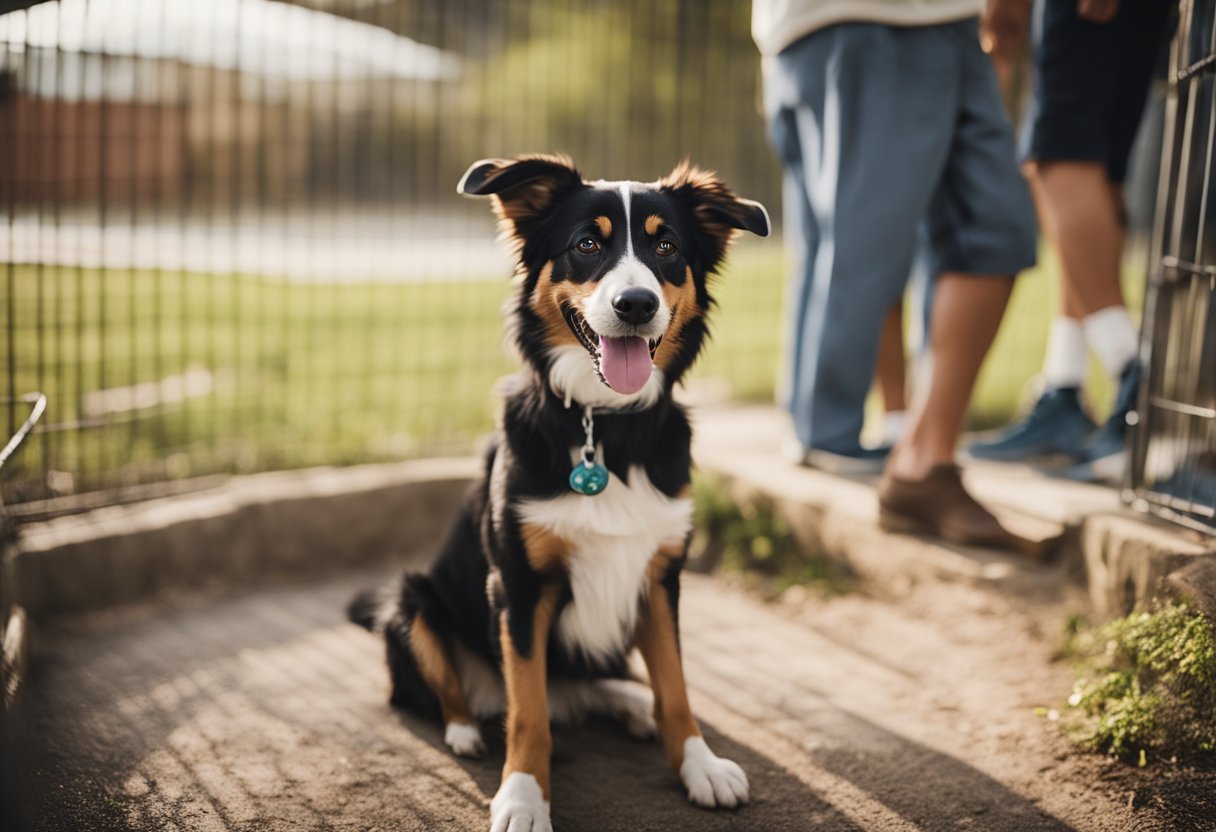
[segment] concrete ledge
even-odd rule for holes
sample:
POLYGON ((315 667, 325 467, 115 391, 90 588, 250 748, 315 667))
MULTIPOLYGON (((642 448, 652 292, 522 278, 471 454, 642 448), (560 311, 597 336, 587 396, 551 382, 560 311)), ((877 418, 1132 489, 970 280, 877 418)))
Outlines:
MULTIPOLYGON (((877 506, 873 484, 831 475, 760 456, 732 455, 698 446, 698 468, 724 478, 739 499, 759 493, 773 502, 803 547, 839 561, 872 589, 898 596, 925 580, 944 580, 1018 587, 1031 592, 1056 586, 1060 581, 1061 565, 1045 567, 1000 552, 976 547, 955 546, 922 538, 885 533, 878 527, 877 506)), ((1048 525, 1049 532, 1058 532, 1058 527, 1048 525)))
MULTIPOLYGON (((1080 538, 1084 556, 1090 601, 1100 617, 1114 617, 1144 608, 1157 596, 1184 588, 1186 584, 1166 584, 1170 576, 1216 554, 1216 540, 1143 516, 1099 514, 1086 518, 1081 527, 1080 538)), ((1216 586, 1206 582, 1200 582, 1188 589, 1202 609, 1216 610, 1216 586)))
MULTIPOLYGON (((1164 580, 1177 570, 1216 552, 1216 539, 1123 509, 1114 489, 1047 478, 1027 466, 976 463, 967 466, 964 474, 969 488, 1008 525, 1028 537, 1045 539, 1063 532, 1065 538, 1055 559, 1044 565, 1011 554, 882 532, 878 527, 875 482, 840 477, 791 464, 780 457, 780 442, 788 430, 786 416, 774 407, 703 408, 695 412, 696 442, 694 457, 701 469, 722 475, 738 493, 761 492, 777 504, 802 544, 843 563, 872 588, 898 594, 925 579, 964 581, 1018 592, 1025 598, 1062 598, 1062 584, 1081 581, 1096 615, 1109 618, 1149 604, 1153 598, 1173 590, 1164 580)), ((1192 582, 1191 594, 1203 594, 1212 582, 1192 582)), ((1206 601, 1216 609, 1216 597, 1206 601)))
POLYGON ((386 557, 427 550, 436 546, 469 484, 479 473, 480 461, 473 458, 421 460, 395 464, 280 472, 237 478, 209 491, 114 507, 22 527, 13 560, 19 600, 33 619, 151 597, 165 590, 245 581, 266 575, 309 572, 381 561, 386 557))

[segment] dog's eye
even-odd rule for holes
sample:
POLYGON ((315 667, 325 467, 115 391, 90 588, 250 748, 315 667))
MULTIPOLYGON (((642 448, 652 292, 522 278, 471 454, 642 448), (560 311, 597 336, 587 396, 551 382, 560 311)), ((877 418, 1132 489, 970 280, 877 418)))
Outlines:
POLYGON ((660 256, 669 256, 673 254, 678 250, 675 244, 669 240, 661 240, 656 247, 656 253, 660 256))
POLYGON ((579 252, 585 254, 592 254, 597 252, 601 249, 599 244, 594 238, 583 238, 577 243, 576 247, 579 252))

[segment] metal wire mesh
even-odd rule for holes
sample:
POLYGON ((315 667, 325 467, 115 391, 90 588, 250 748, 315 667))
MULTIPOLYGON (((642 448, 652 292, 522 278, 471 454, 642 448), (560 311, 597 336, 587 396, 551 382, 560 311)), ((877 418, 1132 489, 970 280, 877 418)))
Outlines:
MULTIPOLYGON (((202 475, 463 451, 492 424, 492 382, 512 367, 501 349, 499 312, 511 271, 485 204, 458 199, 454 186, 468 163, 481 156, 565 149, 594 177, 660 177, 685 153, 716 169, 740 191, 774 205, 778 180, 756 111, 758 61, 749 36, 747 3, 684 2, 342 0, 300 3, 244 0, 61 0, 0 16, 0 247, 3 392, 46 391, 50 402, 45 425, 5 477, 3 495, 10 504, 102 490, 108 502, 136 486, 202 475)), ((771 391, 780 287, 780 253, 755 247, 772 277, 730 301, 736 348, 722 354, 706 375, 733 378, 741 395, 771 391)), ((4 406, 9 434, 20 418, 16 405, 4 406)))
MULTIPOLYGON (((739 192, 767 203, 779 223, 780 175, 763 133, 758 56, 749 36, 749 4, 724 0, 59 0, 0 4, 0 121, 0 398, 0 426, 10 436, 23 419, 19 397, 40 390, 49 398, 45 416, 25 448, 0 474, 0 499, 21 516, 145 496, 211 475, 466 452, 493 423, 493 381, 514 367, 502 350, 500 310, 511 269, 485 204, 458 199, 453 186, 472 159, 541 150, 568 151, 591 177, 647 179, 665 174, 683 155, 717 171, 739 192)), ((713 342, 690 381, 704 396, 772 400, 778 371, 785 270, 780 241, 747 241, 717 284, 713 342)), ((973 423, 990 426, 1008 417, 1024 381, 1037 370, 1050 311, 1046 279, 1019 280, 1012 311, 979 383, 973 423)))
POLYGON ((1198 0, 1182 4, 1180 24, 1171 58, 1171 81, 1167 101, 1166 130, 1150 280, 1145 312, 1144 336, 1150 359, 1138 410, 1139 420, 1133 444, 1128 499, 1140 507, 1201 529, 1216 531, 1216 178, 1216 0, 1198 0))

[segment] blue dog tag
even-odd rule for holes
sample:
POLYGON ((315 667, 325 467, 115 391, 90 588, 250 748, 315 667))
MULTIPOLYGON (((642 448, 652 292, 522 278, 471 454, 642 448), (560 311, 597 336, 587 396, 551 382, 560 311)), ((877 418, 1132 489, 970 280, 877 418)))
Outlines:
POLYGON ((607 469, 601 464, 593 462, 579 462, 571 472, 569 478, 569 485, 573 491, 589 496, 593 496, 602 492, 608 484, 609 476, 607 469))

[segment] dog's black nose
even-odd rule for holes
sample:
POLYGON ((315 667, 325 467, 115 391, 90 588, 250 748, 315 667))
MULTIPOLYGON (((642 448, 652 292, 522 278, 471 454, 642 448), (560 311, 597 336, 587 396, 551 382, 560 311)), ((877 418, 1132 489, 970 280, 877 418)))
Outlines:
POLYGON ((637 325, 648 322, 653 318, 659 308, 659 299, 652 291, 639 287, 630 287, 623 290, 614 298, 612 303, 618 317, 627 324, 637 325))

